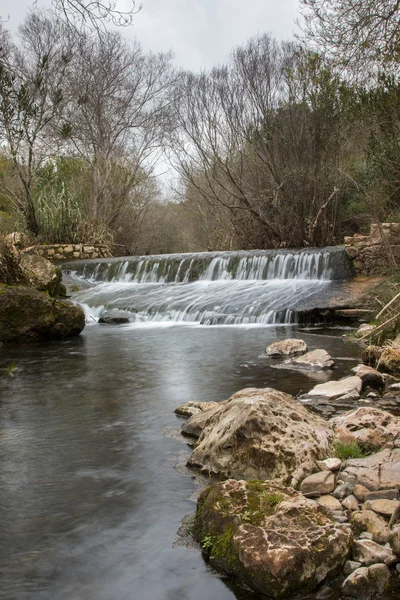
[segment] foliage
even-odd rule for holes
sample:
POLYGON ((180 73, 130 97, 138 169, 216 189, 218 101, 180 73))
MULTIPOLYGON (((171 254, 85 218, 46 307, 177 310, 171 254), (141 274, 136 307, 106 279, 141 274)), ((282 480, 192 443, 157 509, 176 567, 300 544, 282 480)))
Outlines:
POLYGON ((356 441, 346 443, 342 442, 336 441, 334 448, 334 456, 342 460, 361 458, 363 458, 378 451, 379 447, 374 446, 370 444, 361 444, 356 441))

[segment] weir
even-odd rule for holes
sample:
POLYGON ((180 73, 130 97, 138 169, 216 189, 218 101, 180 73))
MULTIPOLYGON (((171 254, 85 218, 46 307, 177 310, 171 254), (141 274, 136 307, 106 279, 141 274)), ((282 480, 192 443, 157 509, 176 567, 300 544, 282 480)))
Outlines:
POLYGON ((89 318, 97 318, 106 310, 115 309, 127 311, 131 322, 183 322, 207 325, 226 324, 292 324, 297 322, 299 313, 326 306, 329 299, 336 293, 341 282, 352 277, 351 265, 342 247, 329 247, 320 249, 290 250, 271 250, 160 255, 79 261, 64 263, 63 269, 70 271, 73 277, 88 282, 90 287, 77 295, 75 300, 83 306, 89 318))

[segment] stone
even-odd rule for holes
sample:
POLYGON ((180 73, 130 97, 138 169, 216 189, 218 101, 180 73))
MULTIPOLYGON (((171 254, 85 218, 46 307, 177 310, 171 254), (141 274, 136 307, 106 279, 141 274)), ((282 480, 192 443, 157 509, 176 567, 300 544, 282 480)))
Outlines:
MULTIPOLYGON (((249 479, 270 479, 278 482, 295 486, 306 476, 315 471, 317 461, 329 456, 333 433, 329 425, 325 420, 310 412, 299 402, 289 395, 271 388, 260 389, 254 388, 247 388, 236 393, 227 401, 220 403, 218 410, 208 418, 197 445, 188 460, 188 465, 216 474, 249 479)), ((188 424, 199 416, 195 415, 189 420, 188 424)))
MULTIPOLYGON (((380 451, 364 458, 347 460, 346 467, 343 472, 356 477, 358 483, 368 488, 372 491, 378 491, 388 489, 397 489, 400 479, 400 447, 388 445, 380 451)), ((368 495, 367 499, 370 499, 368 495)))
POLYGON ((359 407, 354 410, 344 413, 333 418, 329 421, 334 430, 339 441, 345 443, 357 442, 361 444, 379 447, 392 440, 397 436, 400 429, 400 417, 397 417, 386 411, 372 407, 359 407))
POLYGON ((345 561, 351 547, 352 537, 350 529, 332 521, 325 508, 295 491, 266 481, 247 481, 227 480, 206 488, 200 495, 193 528, 196 537, 209 557, 211 565, 221 572, 238 577, 240 581, 258 594, 265 594, 267 584, 269 597, 280 598, 308 594, 318 586, 345 561))
POLYGON ((128 312, 121 310, 111 310, 103 312, 98 321, 99 324, 116 325, 123 324, 127 324, 131 322, 131 316, 128 312))
POLYGON ((389 537, 389 544, 393 552, 396 556, 398 558, 400 558, 400 525, 395 526, 390 532, 389 537))
POLYGON ((374 541, 373 540, 373 536, 370 532, 364 531, 365 532, 361 532, 358 537, 360 538, 358 539, 366 539, 374 541))
POLYGON ((337 398, 338 401, 342 401, 344 402, 348 401, 359 400, 360 398, 360 393, 355 390, 351 392, 337 398))
POLYGON ((379 514, 386 516, 391 517, 395 510, 400 507, 400 502, 395 500, 378 499, 376 500, 370 501, 370 509, 379 514))
POLYGON ((378 367, 379 370, 385 372, 395 375, 400 375, 400 347, 386 347, 383 351, 380 357, 378 367))
POLYGON ((333 494, 337 499, 342 500, 346 497, 353 493, 354 487, 354 483, 350 482, 345 482, 341 484, 334 490, 333 494))
POLYGON ((363 350, 361 356, 363 363, 376 367, 379 361, 383 351, 383 348, 376 346, 370 345, 363 350))
POLYGON ((200 414, 209 409, 218 407, 218 403, 214 402, 205 402, 189 401, 184 405, 177 407, 174 412, 178 415, 183 417, 188 418, 196 414, 200 414))
POLYGON ((329 494, 330 495, 323 495, 320 497, 316 499, 317 503, 327 507, 328 508, 332 511, 338 510, 341 511, 342 507, 340 501, 333 496, 329 494))
POLYGON ((301 339, 289 339, 291 338, 272 343, 266 350, 266 354, 271 357, 280 358, 302 354, 307 353, 307 345, 305 341, 301 339))
POLYGON ((341 460, 337 458, 329 458, 322 461, 317 461, 317 465, 320 470, 322 471, 327 470, 331 471, 335 471, 339 470, 342 464, 341 460))
POLYGON ((388 386, 388 390, 391 391, 397 392, 398 390, 400 393, 400 383, 393 383, 388 386))
POLYGON ((344 582, 342 586, 342 590, 346 596, 350 596, 359 600, 371 600, 376 597, 380 597, 384 593, 389 590, 391 583, 391 574, 389 568, 384 564, 375 564, 368 567, 361 567, 353 571, 344 582))
POLYGON ((186 435, 190 437, 194 437, 198 438, 203 431, 207 423, 209 418, 219 411, 220 409, 226 402, 219 403, 206 403, 211 405, 214 404, 214 406, 210 406, 207 408, 189 417, 187 421, 183 424, 182 429, 182 434, 186 435))
POLYGON ((285 361, 284 364, 289 366, 293 366, 298 368, 314 370, 326 370, 333 369, 335 363, 332 358, 324 349, 319 349, 306 353, 299 357, 290 359, 285 361))
POLYGON ((356 561, 351 561, 349 560, 345 563, 343 571, 346 576, 347 576, 354 571, 362 566, 361 563, 360 563, 356 561))
POLYGON ((358 510, 359 506, 357 498, 352 494, 348 496, 342 501, 342 504, 345 508, 349 510, 354 511, 358 510))
POLYGON ((335 484, 335 478, 334 474, 330 471, 321 471, 311 475, 307 477, 301 482, 300 488, 300 492, 306 495, 311 496, 311 494, 328 494, 334 490, 335 484))
POLYGON ((364 486, 360 485, 355 485, 353 492, 354 496, 361 502, 365 502, 366 497, 370 490, 364 486))
POLYGON ((374 543, 387 543, 389 538, 389 532, 388 525, 385 520, 372 511, 368 510, 364 510, 362 511, 356 511, 351 514, 350 521, 355 532, 360 533, 366 531, 372 534, 374 543))
POLYGON ((376 500, 379 499, 396 500, 398 496, 398 490, 397 488, 393 488, 391 489, 385 489, 377 491, 369 492, 366 496, 365 500, 370 501, 376 500))
POLYGON ((28 235, 20 232, 13 232, 5 236, 5 241, 13 246, 17 249, 20 250, 31 246, 32 242, 28 235))
POLYGON ((49 295, 28 287, 9 287, 0 285, 0 342, 26 342, 40 340, 54 339, 78 335, 83 329, 85 325, 85 316, 82 309, 68 301, 51 298, 49 295))
POLYGON ((380 373, 372 367, 365 365, 361 365, 357 370, 356 374, 362 381, 363 389, 368 386, 372 388, 380 389, 384 387, 384 381, 381 373, 380 373))
POLYGON ((316 385, 313 389, 308 392, 308 396, 322 396, 330 399, 334 399, 350 393, 356 392, 359 394, 362 387, 361 379, 357 376, 353 376, 337 381, 331 381, 321 384, 316 385))
POLYGON ((61 270, 55 266, 52 262, 41 256, 34 254, 22 254, 20 258, 20 266, 25 273, 30 283, 36 290, 48 292, 50 296, 66 296, 65 287, 61 284, 62 276, 61 270))
POLYGON ((362 539, 354 541, 353 548, 353 558, 357 561, 368 566, 378 563, 384 563, 386 559, 390 561, 395 560, 395 558, 390 548, 381 545, 371 540, 362 539))

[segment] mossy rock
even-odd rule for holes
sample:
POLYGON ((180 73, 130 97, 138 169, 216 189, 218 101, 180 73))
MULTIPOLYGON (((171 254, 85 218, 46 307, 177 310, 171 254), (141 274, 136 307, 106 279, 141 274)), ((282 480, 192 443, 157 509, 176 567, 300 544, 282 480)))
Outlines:
POLYGON ((310 592, 323 582, 326 576, 342 566, 348 556, 352 542, 352 535, 349 529, 333 521, 328 510, 314 501, 305 498, 293 489, 266 481, 238 481, 233 479, 214 484, 203 491, 199 498, 193 529, 194 534, 214 567, 224 573, 236 577, 244 584, 256 592, 275 598, 283 598, 310 592))
POLYGON ((37 340, 62 338, 77 335, 82 331, 85 325, 85 317, 82 309, 67 301, 50 298, 48 294, 40 292, 31 288, 0 285, 0 342, 27 342, 37 340))

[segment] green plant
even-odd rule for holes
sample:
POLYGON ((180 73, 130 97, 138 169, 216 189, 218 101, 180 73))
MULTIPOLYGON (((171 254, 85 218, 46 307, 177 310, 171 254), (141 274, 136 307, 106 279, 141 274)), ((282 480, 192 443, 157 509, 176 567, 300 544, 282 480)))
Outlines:
POLYGON ((80 289, 78 285, 76 284, 74 284, 70 286, 70 291, 74 293, 76 293, 80 291, 80 289))
POLYGON ((202 539, 201 544, 202 548, 207 551, 211 550, 215 540, 215 536, 207 535, 205 535, 202 539))
POLYGON ((359 458, 363 458, 368 455, 373 453, 376 449, 372 450, 370 445, 361 446, 357 441, 347 442, 341 442, 337 441, 334 445, 334 456, 342 460, 352 459, 359 458))
POLYGON ((17 367, 15 362, 13 362, 8 365, 4 369, 5 374, 11 377, 14 377, 15 372, 18 370, 18 367, 17 367))

